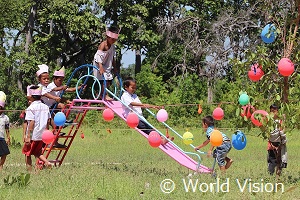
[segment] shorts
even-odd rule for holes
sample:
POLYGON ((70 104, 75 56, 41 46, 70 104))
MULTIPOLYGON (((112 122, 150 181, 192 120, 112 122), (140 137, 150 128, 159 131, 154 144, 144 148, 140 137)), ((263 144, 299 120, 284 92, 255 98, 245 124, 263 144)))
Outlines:
POLYGON ((151 131, 154 131, 154 129, 148 125, 148 124, 141 120, 139 120, 139 123, 137 127, 138 128, 148 135, 149 135, 151 131))
POLYGON ((3 139, 1 139, 0 142, 0 157, 6 155, 10 154, 10 152, 7 144, 5 140, 3 139))
POLYGON ((227 156, 227 155, 231 149, 232 148, 231 143, 230 141, 223 142, 222 145, 218 146, 214 151, 215 156, 216 154, 216 160, 219 166, 222 167, 220 166, 225 166, 226 164, 225 159, 227 156))
POLYGON ((27 145, 25 143, 22 149, 22 153, 26 155, 27 156, 34 155, 36 157, 40 157, 38 156, 42 155, 42 149, 44 144, 43 141, 31 141, 31 144, 27 145))

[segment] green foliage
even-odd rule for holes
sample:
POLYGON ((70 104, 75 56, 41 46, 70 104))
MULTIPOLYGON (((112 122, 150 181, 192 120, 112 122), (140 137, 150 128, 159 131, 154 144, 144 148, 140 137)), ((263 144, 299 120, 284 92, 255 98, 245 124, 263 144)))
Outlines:
POLYGON ((19 187, 25 187, 29 185, 30 181, 30 175, 29 173, 25 174, 26 173, 21 173, 20 175, 14 176, 9 176, 9 175, 5 178, 3 179, 5 187, 6 186, 12 186, 16 184, 19 187))
POLYGON ((15 137, 11 137, 11 142, 10 147, 15 148, 21 148, 21 143, 16 140, 15 137))

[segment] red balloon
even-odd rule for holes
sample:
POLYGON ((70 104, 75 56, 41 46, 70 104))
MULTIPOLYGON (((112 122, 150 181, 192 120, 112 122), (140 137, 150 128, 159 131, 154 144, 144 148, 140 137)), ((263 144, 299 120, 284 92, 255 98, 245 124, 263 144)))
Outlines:
POLYGON ((255 82, 259 81, 264 74, 263 70, 262 70, 261 66, 258 66, 258 64, 255 64, 251 66, 251 70, 249 72, 248 70, 248 75, 249 79, 255 82))
POLYGON ((137 115, 134 113, 129 113, 127 117, 126 121, 129 127, 133 128, 137 127, 139 123, 139 119, 137 115))
POLYGON ((114 113, 110 108, 106 108, 106 110, 105 108, 102 114, 103 117, 105 121, 112 121, 114 118, 114 113))
POLYGON ((148 141, 151 146, 154 147, 159 147, 161 143, 161 136, 155 131, 151 131, 148 137, 148 141))
POLYGON ((222 108, 218 107, 215 109, 214 110, 212 115, 215 120, 222 120, 224 116, 224 112, 222 108))
POLYGON ((242 118, 243 117, 245 116, 249 119, 250 118, 253 112, 255 112, 255 108, 251 105, 249 104, 245 106, 242 106, 243 112, 240 114, 242 118))
POLYGON ((49 144, 53 141, 55 136, 54 135, 52 132, 53 131, 48 130, 44 130, 44 132, 42 134, 42 140, 45 144, 49 144))
POLYGON ((260 114, 264 116, 267 116, 268 114, 266 111, 262 110, 257 110, 254 112, 253 113, 251 117, 251 120, 253 124, 259 127, 263 125, 262 122, 258 121, 260 120, 255 119, 255 115, 258 114, 260 114))
POLYGON ((279 73, 283 76, 290 76, 294 71, 294 65, 290 59, 286 58, 282 58, 279 62, 278 65, 278 69, 279 73))

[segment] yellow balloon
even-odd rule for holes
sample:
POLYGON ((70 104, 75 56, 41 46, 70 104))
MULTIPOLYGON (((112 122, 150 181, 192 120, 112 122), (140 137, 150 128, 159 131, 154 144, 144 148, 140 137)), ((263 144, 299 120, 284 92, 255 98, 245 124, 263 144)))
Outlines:
POLYGON ((223 142, 223 137, 220 131, 216 130, 212 131, 212 132, 210 136, 210 143, 214 146, 220 146, 223 142))
POLYGON ((5 101, 6 101, 6 94, 2 91, 0 91, 0 100, 5 101))
POLYGON ((194 143, 193 142, 193 138, 194 140, 193 134, 189 132, 185 132, 183 135, 183 143, 187 145, 194 143))

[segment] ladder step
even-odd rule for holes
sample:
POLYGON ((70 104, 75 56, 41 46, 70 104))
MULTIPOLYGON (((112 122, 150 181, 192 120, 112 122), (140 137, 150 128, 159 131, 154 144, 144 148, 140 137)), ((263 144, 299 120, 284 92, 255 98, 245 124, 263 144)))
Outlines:
POLYGON ((59 136, 59 138, 71 138, 75 136, 72 135, 66 135, 62 136, 59 136))
MULTIPOLYGON (((62 148, 52 147, 52 150, 67 150, 67 148, 62 148)), ((44 150, 49 151, 51 149, 48 147, 44 150)))
POLYGON ((58 163, 62 160, 49 160, 50 163, 58 163))

